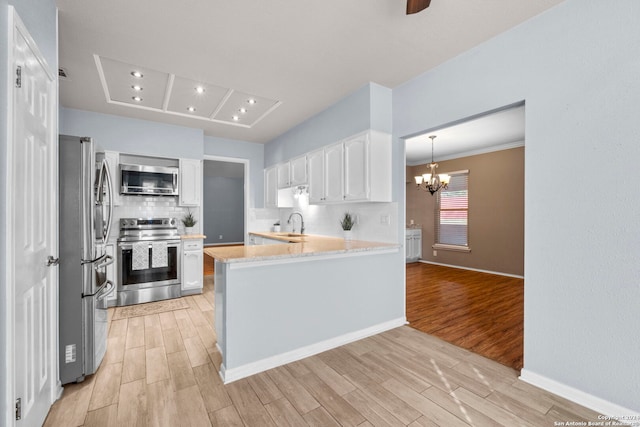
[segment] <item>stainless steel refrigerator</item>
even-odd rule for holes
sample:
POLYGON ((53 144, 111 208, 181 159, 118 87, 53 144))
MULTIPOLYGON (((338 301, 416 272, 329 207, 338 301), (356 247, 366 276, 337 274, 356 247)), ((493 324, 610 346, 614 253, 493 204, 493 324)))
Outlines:
POLYGON ((60 376, 62 384, 83 381, 86 376, 96 372, 105 354, 107 342, 107 296, 116 289, 114 284, 107 279, 106 268, 114 260, 105 253, 105 244, 109 237, 113 210, 112 199, 112 182, 104 155, 91 139, 60 135, 59 140, 59 286, 59 348, 60 376))

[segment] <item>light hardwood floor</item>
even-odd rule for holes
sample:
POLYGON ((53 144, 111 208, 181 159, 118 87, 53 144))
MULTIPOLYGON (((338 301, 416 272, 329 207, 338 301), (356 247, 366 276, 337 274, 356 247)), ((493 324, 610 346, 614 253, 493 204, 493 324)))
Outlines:
POLYGON ((402 327, 226 385, 222 384, 217 372, 220 362, 213 325, 213 284, 211 276, 206 278, 205 294, 186 298, 191 308, 111 322, 107 355, 98 372, 81 383, 66 386, 63 396, 51 409, 46 426, 389 426, 553 426, 556 421, 597 420, 597 414, 518 380, 517 371, 408 327, 402 327))

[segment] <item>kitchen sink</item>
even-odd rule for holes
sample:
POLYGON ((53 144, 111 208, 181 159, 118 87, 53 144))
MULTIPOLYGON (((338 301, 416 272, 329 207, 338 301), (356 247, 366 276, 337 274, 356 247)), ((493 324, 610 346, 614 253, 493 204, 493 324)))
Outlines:
POLYGON ((301 237, 305 236, 304 234, 296 233, 274 233, 275 235, 285 237, 301 237))

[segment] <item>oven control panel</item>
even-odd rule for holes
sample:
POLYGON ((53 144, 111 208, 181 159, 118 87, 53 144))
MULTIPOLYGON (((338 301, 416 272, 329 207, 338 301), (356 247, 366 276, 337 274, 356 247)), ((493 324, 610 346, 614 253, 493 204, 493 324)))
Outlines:
POLYGON ((133 229, 156 229, 177 228, 177 218, 121 218, 120 221, 120 230, 133 229))

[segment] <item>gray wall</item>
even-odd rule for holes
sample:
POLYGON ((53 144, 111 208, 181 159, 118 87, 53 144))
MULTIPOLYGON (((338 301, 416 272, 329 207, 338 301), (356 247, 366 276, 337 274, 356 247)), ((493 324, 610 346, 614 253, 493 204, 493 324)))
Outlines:
MULTIPOLYGON (((8 5, 13 5, 44 56, 52 72, 57 71, 57 23, 55 5, 54 0, 0 0, 0 46, 2 46, 0 58, 0 135, 3 135, 0 147, 0 163, 1 167, 0 192, 3 196, 0 199, 0 284, 0 307, 4 307, 7 302, 5 280, 7 267, 6 262, 6 220, 8 208, 5 199, 7 178, 6 174, 7 150, 7 110, 9 102, 6 83, 8 78, 7 74, 8 62, 6 46, 8 42, 8 5)), ((7 396, 5 394, 5 389, 8 379, 4 377, 7 352, 12 351, 5 335, 4 320, 0 329, 0 366, 4 367, 0 371, 0 424, 3 424, 5 415, 10 413, 10 409, 6 407, 7 396)))
POLYGON ((205 176, 203 186, 203 231, 206 236, 205 244, 212 244, 244 242, 244 216, 240 213, 244 212, 244 178, 236 178, 217 176, 205 176), (218 238, 222 234, 222 239, 218 238))
POLYGON ((637 316, 640 303, 640 223, 639 219, 640 193, 634 186, 640 179, 640 122, 637 118, 637 102, 640 97, 640 32, 637 28, 640 4, 637 0, 619 0, 614 3, 576 0, 567 0, 552 9, 420 76, 396 88, 393 93, 394 135, 404 137, 486 111, 526 100, 525 201, 525 264, 524 375, 540 376, 626 408, 640 412, 640 373, 637 356, 640 352, 640 323, 637 316))
POLYGON ((264 145, 255 143, 205 136, 204 139, 204 153, 205 155, 247 160, 249 161, 248 169, 249 173, 249 208, 260 208, 264 206, 264 182, 263 178, 264 160, 264 145))

